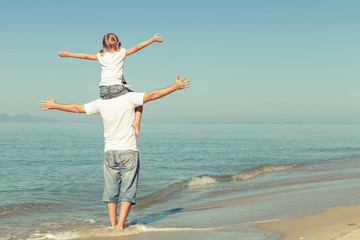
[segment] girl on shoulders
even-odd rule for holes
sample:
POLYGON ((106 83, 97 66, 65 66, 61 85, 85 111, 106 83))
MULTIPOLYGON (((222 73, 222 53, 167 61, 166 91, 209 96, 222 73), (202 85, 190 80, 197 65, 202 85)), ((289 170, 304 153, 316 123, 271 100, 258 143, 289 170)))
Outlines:
MULTIPOLYGON (((131 86, 127 84, 123 75, 123 67, 126 56, 133 54, 155 42, 163 42, 163 38, 157 34, 152 38, 129 49, 121 48, 121 44, 117 36, 112 33, 108 33, 103 38, 103 47, 97 54, 77 53, 71 53, 65 47, 65 51, 59 51, 58 54, 61 57, 68 57, 93 60, 98 60, 102 67, 101 79, 99 87, 100 98, 105 100, 120 96, 133 91, 129 89, 131 86)), ((135 136, 140 137, 140 124, 143 108, 142 106, 135 109, 135 118, 132 124, 135 130, 135 136)))

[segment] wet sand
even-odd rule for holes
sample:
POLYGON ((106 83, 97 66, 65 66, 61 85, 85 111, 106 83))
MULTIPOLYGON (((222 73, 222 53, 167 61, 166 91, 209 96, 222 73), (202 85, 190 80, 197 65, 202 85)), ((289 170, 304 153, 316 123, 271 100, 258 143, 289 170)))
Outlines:
POLYGON ((282 234, 281 240, 360 240, 360 205, 354 205, 356 206, 338 207, 329 209, 317 214, 306 216, 271 222, 263 223, 257 225, 260 229, 277 233, 282 234))
MULTIPOLYGON (((240 236, 244 237, 244 232, 250 234, 243 239, 254 239, 307 240, 360 240, 360 205, 352 206, 332 208, 313 215, 287 219, 271 221, 262 223, 250 223, 246 224, 242 223, 237 223, 217 228, 202 230, 169 231, 162 232, 144 233, 134 236, 128 236, 125 240, 136 240, 144 238, 149 240, 174 239, 232 239, 240 236), (255 226, 264 231, 256 231, 256 228, 248 228, 249 225, 255 226)), ((220 205, 229 207, 238 201, 234 198, 233 201, 221 201, 212 204, 213 206, 220 205)))

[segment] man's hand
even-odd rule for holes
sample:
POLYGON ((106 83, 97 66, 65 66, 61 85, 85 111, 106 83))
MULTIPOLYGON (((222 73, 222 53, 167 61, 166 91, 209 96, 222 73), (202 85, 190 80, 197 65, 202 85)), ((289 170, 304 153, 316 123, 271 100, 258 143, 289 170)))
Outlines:
POLYGON ((56 103, 56 101, 50 96, 49 95, 50 100, 49 101, 41 100, 39 106, 43 108, 42 111, 52 109, 54 109, 54 107, 56 103))
POLYGON ((154 90, 150 92, 146 92, 144 95, 143 102, 144 104, 150 101, 152 101, 163 97, 175 91, 183 89, 188 88, 190 83, 190 80, 185 80, 188 78, 186 77, 185 77, 180 80, 178 74, 174 84, 168 87, 161 89, 154 90))
POLYGON ((42 111, 46 110, 55 109, 62 111, 72 112, 77 113, 86 113, 85 107, 83 103, 82 105, 76 104, 64 104, 58 103, 50 96, 49 95, 50 100, 49 101, 41 100, 39 106, 43 108, 42 111))
POLYGON ((69 57, 70 56, 70 52, 65 48, 65 51, 59 51, 58 54, 60 57, 69 57))
POLYGON ((177 74, 177 77, 173 86, 175 86, 176 90, 185 89, 183 88, 188 88, 190 83, 190 80, 185 80, 188 78, 186 77, 185 77, 180 80, 179 81, 179 77, 177 74))
POLYGON ((158 36, 159 34, 160 33, 156 34, 153 38, 154 42, 163 42, 163 40, 164 40, 162 36, 158 36))

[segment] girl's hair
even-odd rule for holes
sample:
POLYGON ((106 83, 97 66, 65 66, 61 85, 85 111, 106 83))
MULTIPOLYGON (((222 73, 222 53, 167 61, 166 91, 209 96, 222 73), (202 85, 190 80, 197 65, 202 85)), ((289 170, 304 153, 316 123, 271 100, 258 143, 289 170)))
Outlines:
POLYGON ((118 50, 116 49, 120 48, 121 44, 118 39, 118 38, 115 34, 111 33, 107 33, 103 38, 103 47, 100 51, 101 55, 105 54, 104 53, 104 47, 107 51, 112 50, 118 50))

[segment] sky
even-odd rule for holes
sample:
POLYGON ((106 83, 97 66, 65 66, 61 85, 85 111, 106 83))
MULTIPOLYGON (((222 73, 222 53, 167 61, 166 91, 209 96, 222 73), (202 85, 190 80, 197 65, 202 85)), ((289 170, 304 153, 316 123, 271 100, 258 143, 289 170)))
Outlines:
POLYGON ((134 86, 133 91, 145 92, 171 85, 177 76, 187 76, 191 83, 190 88, 175 93, 162 99, 147 104, 144 109, 143 122, 223 123, 254 122, 299 122, 320 123, 337 122, 360 123, 359 95, 360 59, 360 13, 360 0, 305 0, 301 1, 281 0, 234 0, 214 1, 210 0, 156 1, 118 1, 64 0, 24 1, 0 0, 0 44, 2 48, 0 58, 1 72, 0 114, 25 114, 67 120, 84 118, 75 114, 53 111, 42 111, 37 103, 51 95, 57 102, 83 104, 98 98, 98 85, 100 81, 101 67, 97 61, 63 58, 57 57, 57 52, 66 48, 75 53, 96 53, 102 48, 102 37, 109 32, 117 34, 124 48, 130 48, 150 38, 157 33, 164 37, 164 43, 155 43, 125 59, 124 75, 128 83, 134 86))

